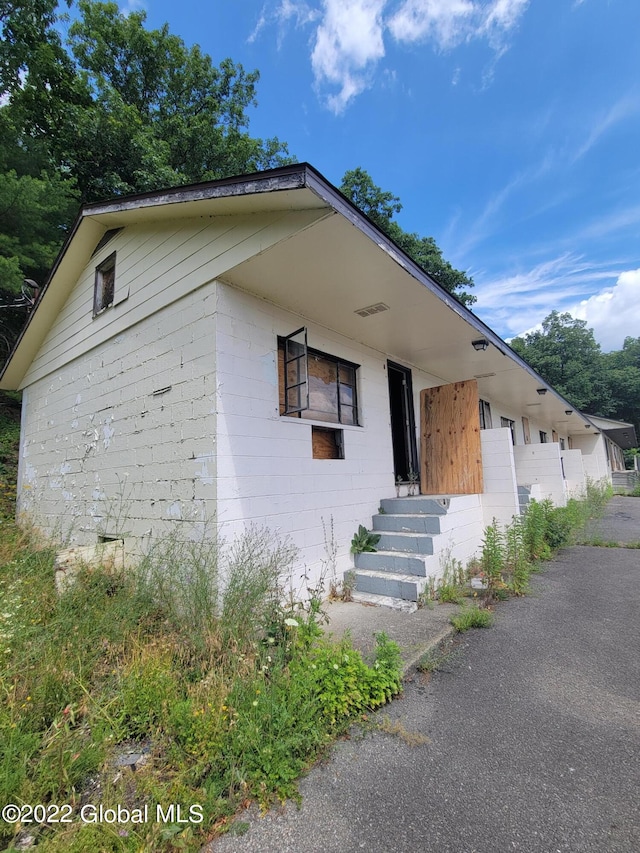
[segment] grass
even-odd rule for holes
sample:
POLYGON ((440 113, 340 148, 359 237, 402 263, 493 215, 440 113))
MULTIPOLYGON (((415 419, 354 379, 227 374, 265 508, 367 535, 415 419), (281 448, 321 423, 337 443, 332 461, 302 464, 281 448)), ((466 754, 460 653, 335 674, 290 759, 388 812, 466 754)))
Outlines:
POLYGON ((475 606, 470 606, 462 609, 460 613, 451 617, 450 622, 457 632, 464 632, 473 628, 487 628, 492 626, 494 617, 492 612, 486 609, 475 606))
MULTIPOLYGON (((196 850, 228 825, 230 818, 247 799, 256 798, 263 808, 297 794, 297 780, 324 749, 354 721, 400 691, 400 658, 397 646, 380 634, 374 663, 368 667, 347 639, 335 645, 322 637, 317 601, 290 602, 280 582, 292 559, 291 548, 256 529, 227 548, 172 538, 155 547, 137 572, 119 575, 102 568, 81 567, 75 583, 58 599, 54 590, 53 551, 36 547, 28 535, 5 521, 0 544, 0 659, 0 799, 4 803, 71 803, 75 820, 70 824, 36 828, 38 850, 46 851, 153 851, 196 850), (148 808, 153 816, 158 805, 166 812, 171 804, 179 804, 182 816, 203 814, 203 821, 136 824, 82 823, 78 818, 82 806, 148 808), (148 760, 134 771, 116 765, 122 751, 146 751, 148 760), (220 581, 224 576, 227 595, 221 609, 217 606, 220 581)), ((5 850, 21 827, 0 823, 0 840, 5 850)))

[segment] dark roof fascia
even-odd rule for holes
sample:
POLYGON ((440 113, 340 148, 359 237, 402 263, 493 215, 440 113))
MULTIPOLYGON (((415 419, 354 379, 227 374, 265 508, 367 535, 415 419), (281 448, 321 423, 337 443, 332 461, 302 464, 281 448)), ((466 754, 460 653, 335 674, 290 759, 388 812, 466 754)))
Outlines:
POLYGON ((155 206, 211 199, 253 195, 261 193, 283 191, 305 187, 305 171, 309 164, 292 164, 283 167, 210 181, 129 195, 85 205, 82 209, 82 215, 90 216, 155 206))

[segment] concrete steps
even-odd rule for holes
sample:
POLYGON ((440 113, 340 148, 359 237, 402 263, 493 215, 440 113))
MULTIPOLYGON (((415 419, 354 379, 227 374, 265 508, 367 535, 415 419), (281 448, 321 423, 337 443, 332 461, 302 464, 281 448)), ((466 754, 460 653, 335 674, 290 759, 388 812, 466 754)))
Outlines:
POLYGON ((446 513, 450 502, 447 496, 417 496, 402 498, 389 498, 381 501, 381 510, 372 520, 373 530, 381 535, 375 552, 366 552, 354 555, 354 567, 346 581, 355 584, 354 599, 361 595, 370 603, 372 598, 379 603, 404 609, 414 607, 423 589, 428 576, 426 559, 434 553, 433 537, 440 533, 440 520, 446 513))

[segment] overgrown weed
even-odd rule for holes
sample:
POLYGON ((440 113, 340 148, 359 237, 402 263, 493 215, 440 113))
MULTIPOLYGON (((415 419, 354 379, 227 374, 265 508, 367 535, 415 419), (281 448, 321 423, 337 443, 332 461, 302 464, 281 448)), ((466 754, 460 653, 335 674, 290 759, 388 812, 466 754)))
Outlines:
POLYGON ((460 612, 449 619, 456 631, 460 632, 464 632, 472 628, 487 628, 492 626, 494 617, 490 610, 473 605, 462 608, 460 612))
MULTIPOLYGON (((204 539, 195 543, 173 536, 152 548, 139 570, 117 575, 99 568, 80 567, 74 581, 60 598, 54 593, 54 552, 31 547, 28 536, 4 524, 0 586, 3 597, 0 638, 3 667, 0 677, 0 798, 4 802, 71 803, 76 813, 83 804, 135 807, 178 804, 186 815, 193 804, 203 806, 203 824, 143 825, 75 824, 37 829, 38 848, 44 850, 199 850, 215 826, 221 826, 246 798, 256 798, 265 809, 272 801, 297 796, 296 780, 326 745, 366 711, 379 706, 399 692, 401 667, 398 647, 381 634, 373 666, 367 666, 347 638, 335 645, 321 637, 320 588, 304 601, 288 595, 283 583, 294 555, 290 547, 265 530, 252 530, 228 547, 204 539), (133 773, 114 768, 119 749, 142 743, 149 743, 149 761, 133 773)), ((0 840, 10 845, 14 828, 0 823, 0 840)))

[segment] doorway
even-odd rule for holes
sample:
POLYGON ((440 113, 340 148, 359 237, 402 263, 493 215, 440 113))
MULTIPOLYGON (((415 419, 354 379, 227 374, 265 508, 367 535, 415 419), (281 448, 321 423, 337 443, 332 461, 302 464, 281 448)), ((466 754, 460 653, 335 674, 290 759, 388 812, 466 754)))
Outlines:
POLYGON ((404 482, 408 481, 410 471, 418 472, 418 466, 411 370, 395 363, 388 361, 387 366, 389 390, 392 440, 395 478, 404 482))

